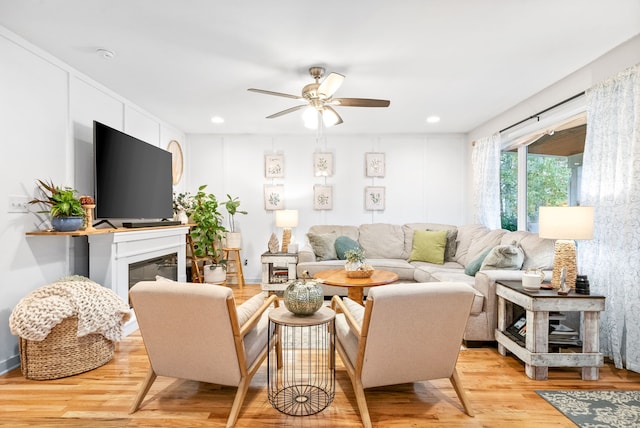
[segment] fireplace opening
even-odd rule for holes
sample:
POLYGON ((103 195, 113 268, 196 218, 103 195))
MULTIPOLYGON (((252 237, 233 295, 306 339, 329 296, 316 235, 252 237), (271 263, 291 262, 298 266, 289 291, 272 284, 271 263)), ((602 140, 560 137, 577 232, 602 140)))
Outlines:
POLYGON ((160 276, 177 282, 178 275, 177 268, 178 266, 177 261, 178 253, 172 253, 166 255, 149 259, 134 263, 129 264, 129 277, 128 286, 130 290, 137 282, 144 281, 155 281, 157 276, 160 276))

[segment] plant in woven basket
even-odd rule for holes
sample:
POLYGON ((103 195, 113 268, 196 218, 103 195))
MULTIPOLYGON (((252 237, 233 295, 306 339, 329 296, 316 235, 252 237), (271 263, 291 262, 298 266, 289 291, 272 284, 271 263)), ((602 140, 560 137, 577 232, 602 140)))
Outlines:
POLYGON ((344 255, 347 262, 352 263, 363 263, 365 260, 365 256, 364 251, 360 248, 356 248, 345 251, 344 255))

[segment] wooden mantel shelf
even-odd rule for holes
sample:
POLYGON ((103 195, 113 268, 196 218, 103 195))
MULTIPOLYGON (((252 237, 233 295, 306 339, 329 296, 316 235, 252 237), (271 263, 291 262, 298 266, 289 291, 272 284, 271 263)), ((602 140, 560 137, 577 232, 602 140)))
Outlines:
POLYGON ((165 226, 130 228, 111 228, 95 229, 88 231, 84 230, 80 230, 69 232, 60 232, 52 230, 43 230, 27 232, 26 236, 70 236, 74 237, 81 236, 94 235, 125 232, 144 231, 189 227, 189 224, 180 224, 182 225, 165 226))

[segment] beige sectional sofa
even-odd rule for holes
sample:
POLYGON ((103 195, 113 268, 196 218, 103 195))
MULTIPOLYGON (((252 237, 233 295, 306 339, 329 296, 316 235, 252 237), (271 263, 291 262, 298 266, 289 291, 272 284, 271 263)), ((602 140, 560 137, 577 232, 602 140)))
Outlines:
MULTIPOLYGON (((364 250, 367 263, 378 269, 393 271, 399 276, 399 282, 462 282, 473 286, 476 295, 464 338, 467 341, 492 341, 497 323, 497 298, 495 292, 496 280, 519 280, 524 270, 528 268, 541 268, 550 280, 554 251, 554 240, 539 239, 537 234, 519 231, 491 230, 481 225, 467 225, 461 226, 427 223, 414 223, 399 225, 379 223, 356 226, 338 225, 315 225, 310 228, 307 235, 314 246, 309 244, 300 249, 297 271, 299 277, 305 270, 312 276, 321 270, 343 268, 345 260, 338 260, 336 254, 330 251, 331 242, 341 236, 352 238, 364 250), (412 253, 414 232, 426 230, 437 231, 448 230, 449 245, 443 265, 421 261, 408 261, 412 253), (478 271, 474 276, 467 274, 472 266, 477 265, 482 256, 499 246, 518 246, 525 256, 521 268, 504 269, 486 268, 478 271), (318 240, 326 242, 325 249, 318 245, 318 240)), ((322 284, 325 296, 346 295, 346 289, 322 284)))

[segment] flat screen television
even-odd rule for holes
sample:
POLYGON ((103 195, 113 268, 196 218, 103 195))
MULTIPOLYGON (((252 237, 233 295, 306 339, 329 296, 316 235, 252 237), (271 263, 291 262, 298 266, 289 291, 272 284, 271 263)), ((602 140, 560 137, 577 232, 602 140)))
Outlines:
POLYGON ((173 214, 172 157, 171 153, 94 120, 94 197, 96 205, 95 211, 97 219, 145 219, 154 220, 171 218, 173 214))

